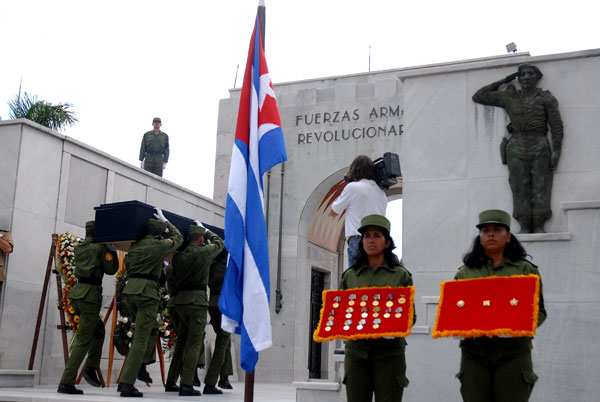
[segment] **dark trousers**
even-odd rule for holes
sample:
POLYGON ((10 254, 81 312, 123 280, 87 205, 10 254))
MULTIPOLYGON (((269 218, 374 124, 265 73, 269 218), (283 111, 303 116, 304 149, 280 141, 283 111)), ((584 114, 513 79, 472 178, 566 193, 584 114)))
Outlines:
POLYGON ((495 350, 490 350, 482 355, 473 353, 468 350, 461 349, 461 367, 457 376, 461 383, 460 391, 464 402, 527 402, 538 376, 533 372, 531 352, 517 353, 499 357, 495 350))
POLYGON ((371 402, 374 393, 376 402, 401 402, 404 388, 409 384, 405 376, 406 370, 406 364, 404 351, 396 351, 391 354, 389 349, 383 350, 378 350, 374 347, 370 348, 366 356, 359 353, 353 353, 347 346, 344 363, 345 375, 344 381, 348 402, 371 402))
POLYGON ((163 156, 159 155, 145 154, 144 163, 144 170, 148 171, 162 177, 163 171, 163 156))
POLYGON ((192 385, 194 376, 198 362, 198 357, 201 352, 205 332, 207 307, 197 305, 189 304, 187 305, 177 305, 177 310, 179 317, 179 323, 177 324, 178 336, 175 342, 175 348, 168 374, 167 380, 171 382, 176 382, 177 376, 181 373, 181 384, 186 385, 192 385))
POLYGON ((158 332, 157 319, 156 321, 159 305, 159 300, 138 295, 126 295, 127 304, 131 314, 131 319, 136 323, 131 348, 128 354, 121 378, 121 383, 134 384, 138 373, 142 363, 148 363, 153 360, 150 355, 154 352, 158 332))
POLYGON ((233 374, 230 348, 231 344, 230 333, 221 329, 221 312, 217 306, 210 306, 208 311, 210 316, 210 323, 216 334, 215 346, 211 361, 205 377, 205 383, 209 385, 216 385, 219 377, 225 378, 233 374))
POLYGON ((105 330, 103 322, 99 315, 101 305, 80 300, 72 300, 72 305, 76 314, 80 316, 79 327, 71 353, 60 382, 69 385, 74 385, 80 365, 87 354, 86 366, 95 369, 99 368, 102 350, 105 334, 105 330))

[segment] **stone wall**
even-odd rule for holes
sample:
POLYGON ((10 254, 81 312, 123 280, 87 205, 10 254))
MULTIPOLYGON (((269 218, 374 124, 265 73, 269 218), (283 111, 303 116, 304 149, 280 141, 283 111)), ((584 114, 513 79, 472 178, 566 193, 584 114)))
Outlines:
MULTIPOLYGON (((15 242, 14 252, 10 255, 7 270, 7 280, 3 286, 1 297, 0 338, 0 369, 27 369, 43 284, 53 233, 69 232, 81 237, 85 235, 84 222, 95 217, 94 207, 104 203, 137 200, 188 217, 220 227, 224 226, 224 207, 220 204, 77 141, 25 120, 0 121, 0 136, 3 145, 0 150, 0 226, 12 232, 15 242)), ((57 383, 64 367, 61 334, 56 327, 59 323, 56 283, 52 274, 41 328, 34 369, 40 372, 38 381, 42 383, 57 383)), ((104 307, 108 306, 114 294, 114 277, 104 277, 104 307)), ((113 372, 115 379, 121 364, 116 364, 113 372)), ((108 334, 105 344, 105 355, 108 348, 108 334)))

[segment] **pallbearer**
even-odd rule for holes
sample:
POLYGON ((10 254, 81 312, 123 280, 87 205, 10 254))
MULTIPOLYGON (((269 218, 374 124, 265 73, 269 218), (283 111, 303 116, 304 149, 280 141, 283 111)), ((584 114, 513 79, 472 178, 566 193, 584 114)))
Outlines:
POLYGON ((155 219, 150 219, 148 225, 148 234, 138 242, 133 243, 124 262, 127 270, 128 279, 123 292, 126 298, 131 318, 136 325, 131 347, 123 371, 118 389, 122 397, 140 397, 144 395, 133 386, 143 361, 149 350, 154 348, 158 331, 156 318, 158 313, 160 300, 159 291, 159 283, 164 261, 168 255, 176 251, 183 241, 182 235, 176 227, 166 220, 160 208, 156 208, 155 219))
POLYGON ((100 366, 101 355, 105 334, 104 324, 99 314, 102 304, 102 281, 104 274, 113 275, 118 271, 118 260, 115 251, 111 251, 106 245, 93 243, 94 227, 94 221, 88 221, 85 226, 86 230, 86 238, 84 242, 76 246, 74 250, 74 261, 75 269, 74 274, 77 279, 77 283, 70 292, 69 296, 76 315, 80 316, 79 329, 69 359, 60 381, 57 392, 68 394, 83 394, 82 390, 75 388, 76 376, 83 359, 87 356, 83 377, 90 385, 97 387, 101 385, 96 373, 100 366))
POLYGON ((169 385, 173 385, 180 372, 181 376, 179 396, 200 396, 200 391, 193 389, 193 381, 204 337, 205 328, 207 321, 208 302, 207 289, 210 265, 215 257, 223 250, 224 242, 219 236, 203 227, 198 221, 196 225, 189 226, 188 239, 188 246, 182 251, 176 254, 172 261, 173 271, 177 293, 174 301, 179 318, 178 329, 178 335, 175 345, 175 350, 172 361, 181 363, 181 367, 177 367, 172 364, 169 370, 168 379, 169 385), (206 238, 209 244, 204 244, 206 238))

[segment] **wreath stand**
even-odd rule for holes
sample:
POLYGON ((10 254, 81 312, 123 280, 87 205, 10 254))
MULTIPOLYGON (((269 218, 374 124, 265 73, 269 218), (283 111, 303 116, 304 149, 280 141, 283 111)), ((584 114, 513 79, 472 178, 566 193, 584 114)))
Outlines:
MULTIPOLYGON (((56 255, 56 251, 58 238, 58 234, 52 234, 52 240, 42 290, 32 345, 29 363, 28 370, 33 370, 43 315, 46 301, 48 294, 48 289, 51 273, 55 274, 56 280, 59 316, 60 322, 57 328, 61 330, 64 362, 67 364, 69 357, 69 350, 67 336, 67 331, 69 327, 66 323, 64 312, 62 308, 62 280, 61 275, 57 268, 56 255), (54 262, 55 269, 51 268, 54 262)), ((117 318, 116 289, 107 312, 103 320, 105 327, 112 313, 112 318, 110 336, 109 356, 106 385, 100 369, 97 369, 97 373, 102 386, 109 387, 114 357, 114 333, 116 328, 117 318)), ((157 350, 159 358, 161 374, 163 385, 166 383, 164 360, 164 356, 159 336, 157 339, 157 350)), ((124 269, 124 252, 119 250, 119 266, 117 274, 124 269)), ((76 382, 79 385, 85 365, 83 366, 76 382)), ((122 372, 126 359, 125 357, 119 375, 119 379, 122 372)), ((146 383, 148 387, 151 385, 146 383)))

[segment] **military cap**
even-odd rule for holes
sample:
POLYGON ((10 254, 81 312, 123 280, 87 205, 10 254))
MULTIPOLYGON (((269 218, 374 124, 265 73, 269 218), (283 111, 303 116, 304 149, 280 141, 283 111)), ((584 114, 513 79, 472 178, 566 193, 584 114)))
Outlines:
POLYGON ((505 226, 510 230, 510 225, 511 219, 509 214, 502 210, 493 209, 489 210, 482 211, 479 215, 479 223, 475 226, 478 228, 486 224, 490 223, 501 224, 505 226))
POLYGON ((189 228, 188 234, 192 234, 196 233, 202 236, 204 236, 206 232, 206 228, 195 225, 190 225, 189 228))
POLYGON ((161 118, 157 117, 153 118, 153 123, 156 122, 162 123, 161 122, 161 118))
POLYGON ((520 74, 522 69, 528 68, 533 69, 538 77, 538 79, 541 79, 543 76, 542 72, 541 72, 537 66, 527 63, 525 63, 518 66, 518 71, 520 74))
POLYGON ((94 230, 95 225, 95 221, 91 220, 93 221, 87 221, 85 224, 85 228, 86 232, 89 232, 94 230))
POLYGON ((148 227, 151 231, 158 232, 163 232, 166 228, 167 227, 166 223, 156 219, 149 219, 148 223, 148 227))
POLYGON ((361 226, 357 229, 362 235, 368 226, 375 226, 384 229, 389 235, 391 223, 388 219, 381 215, 374 214, 363 217, 361 221, 361 226))

